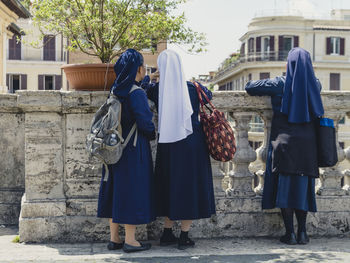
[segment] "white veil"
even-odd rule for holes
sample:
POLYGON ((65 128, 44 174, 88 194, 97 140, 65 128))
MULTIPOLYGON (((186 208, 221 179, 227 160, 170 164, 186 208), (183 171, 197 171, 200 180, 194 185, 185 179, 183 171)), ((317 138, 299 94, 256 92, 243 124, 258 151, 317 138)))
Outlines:
POLYGON ((182 140, 191 134, 192 134, 192 125, 191 116, 193 112, 187 85, 183 71, 182 64, 180 57, 175 51, 169 50, 165 50, 158 56, 158 67, 160 75, 159 86, 159 98, 158 121, 159 143, 170 143, 182 140))

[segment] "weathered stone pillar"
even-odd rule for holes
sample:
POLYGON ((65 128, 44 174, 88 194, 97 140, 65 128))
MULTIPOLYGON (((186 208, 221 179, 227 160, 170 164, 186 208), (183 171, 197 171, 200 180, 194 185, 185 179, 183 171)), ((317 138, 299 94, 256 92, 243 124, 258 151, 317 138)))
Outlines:
POLYGON ((260 115, 261 117, 264 121, 264 139, 262 145, 256 150, 257 156, 257 160, 259 160, 262 164, 262 169, 256 172, 256 174, 258 177, 259 181, 258 186, 254 188, 254 192, 259 195, 262 195, 263 191, 264 183, 264 175, 266 168, 266 163, 269 143, 271 131, 271 123, 273 114, 271 110, 264 110, 260 115))
POLYGON ((0 99, 0 225, 17 225, 20 211, 21 198, 24 192, 24 115, 17 106, 17 96, 13 94, 1 94, 0 99))
POLYGON ((18 104, 25 112, 25 193, 22 199, 21 215, 19 221, 19 228, 21 241, 41 241, 47 239, 55 239, 54 236, 60 236, 66 225, 65 219, 66 211, 66 198, 64 194, 64 165, 63 161, 64 149, 64 131, 65 123, 61 113, 61 97, 59 92, 28 92, 20 92, 18 98, 18 104), (52 219, 48 220, 51 215, 52 219))
POLYGON ((231 187, 226 190, 227 195, 232 196, 255 196, 252 186, 253 174, 249 171, 248 167, 251 162, 255 161, 256 157, 255 151, 251 148, 249 144, 248 137, 249 124, 252 117, 252 113, 246 112, 235 112, 231 114, 231 115, 235 121, 234 127, 235 131, 237 150, 233 160, 233 170, 231 171, 232 183, 231 187))
POLYGON ((345 158, 344 150, 340 146, 338 142, 338 129, 339 125, 338 124, 340 119, 346 115, 339 111, 338 112, 332 111, 328 111, 324 116, 334 120, 334 123, 336 131, 337 152, 338 154, 338 162, 335 166, 327 168, 321 168, 320 179, 321 184, 317 188, 317 193, 321 195, 332 196, 345 195, 345 191, 341 187, 341 180, 343 176, 341 169, 340 171, 339 163, 343 161, 345 158))

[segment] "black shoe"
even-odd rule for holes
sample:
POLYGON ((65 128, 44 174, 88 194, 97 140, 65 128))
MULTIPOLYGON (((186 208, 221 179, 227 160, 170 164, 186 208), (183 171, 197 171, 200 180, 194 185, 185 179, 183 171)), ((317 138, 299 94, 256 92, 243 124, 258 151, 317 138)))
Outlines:
POLYGON ((280 238, 280 241, 283 243, 290 245, 296 245, 297 243, 295 233, 289 233, 291 234, 286 234, 280 238))
POLYGON ((178 249, 180 250, 184 250, 188 248, 193 247, 195 244, 195 242, 191 240, 191 239, 187 237, 186 239, 181 239, 181 237, 178 241, 178 249))
POLYGON ((306 233, 307 232, 301 232, 299 233, 298 234, 297 239, 297 243, 300 244, 304 245, 308 243, 309 243, 309 238, 306 233))
POLYGON ((164 235, 164 232, 162 236, 160 239, 160 246, 166 246, 173 245, 178 243, 178 238, 173 235, 175 234, 171 233, 170 235, 164 235))
POLYGON ((124 242, 120 243, 116 243, 111 241, 110 240, 107 246, 108 250, 115 250, 122 249, 124 244, 124 242))
POLYGON ((129 245, 126 243, 124 243, 123 247, 123 251, 127 253, 143 251, 148 250, 153 246, 149 243, 141 243, 140 241, 140 245, 142 246, 135 246, 129 245))

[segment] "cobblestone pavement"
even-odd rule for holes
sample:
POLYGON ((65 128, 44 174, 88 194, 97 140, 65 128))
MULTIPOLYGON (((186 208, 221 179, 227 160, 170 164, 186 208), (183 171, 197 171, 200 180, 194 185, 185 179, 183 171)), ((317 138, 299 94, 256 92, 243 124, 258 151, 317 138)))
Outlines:
POLYGON ((34 262, 59 262, 80 263, 84 262, 89 263, 95 262, 138 263, 234 263, 268 263, 295 262, 299 263, 303 262, 312 263, 320 262, 335 263, 341 262, 350 263, 350 240, 349 236, 336 238, 312 238, 310 244, 303 246, 299 245, 293 246, 282 245, 278 240, 266 238, 237 238, 215 239, 204 239, 196 240, 196 247, 184 251, 180 251, 175 247, 159 247, 155 241, 151 250, 142 253, 126 254, 121 251, 111 252, 107 250, 105 243, 61 244, 33 244, 13 243, 12 240, 16 237, 18 230, 15 228, 8 228, 0 227, 0 263, 17 262, 21 263, 34 262))

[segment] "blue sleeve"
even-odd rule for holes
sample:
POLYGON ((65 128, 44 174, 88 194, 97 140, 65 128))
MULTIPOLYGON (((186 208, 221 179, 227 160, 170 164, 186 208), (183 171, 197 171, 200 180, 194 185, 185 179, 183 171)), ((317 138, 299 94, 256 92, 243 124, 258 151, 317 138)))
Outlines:
POLYGON ((147 95, 148 99, 149 99, 155 103, 157 106, 158 104, 158 95, 159 91, 158 90, 159 84, 157 83, 150 83, 150 78, 147 74, 143 80, 141 84, 141 86, 145 91, 147 95))
MULTIPOLYGON (((202 90, 203 90, 206 95, 211 102, 212 99, 212 92, 206 87, 201 84, 202 83, 197 82, 202 90)), ((195 89, 196 89, 195 85, 191 82, 187 82, 187 84, 191 86, 195 89)), ((206 105, 208 102, 204 96, 202 96, 203 101, 206 105)))
POLYGON ((147 138, 151 140, 155 139, 155 127, 152 121, 153 114, 150 110, 145 92, 141 90, 134 90, 130 95, 130 104, 131 110, 133 113, 135 117, 137 126, 139 131, 144 134, 147 138))
POLYGON ((246 85, 245 89, 248 94, 252 96, 270 96, 283 95, 284 79, 285 78, 277 77, 273 79, 266 79, 254 81, 249 81, 246 85))

